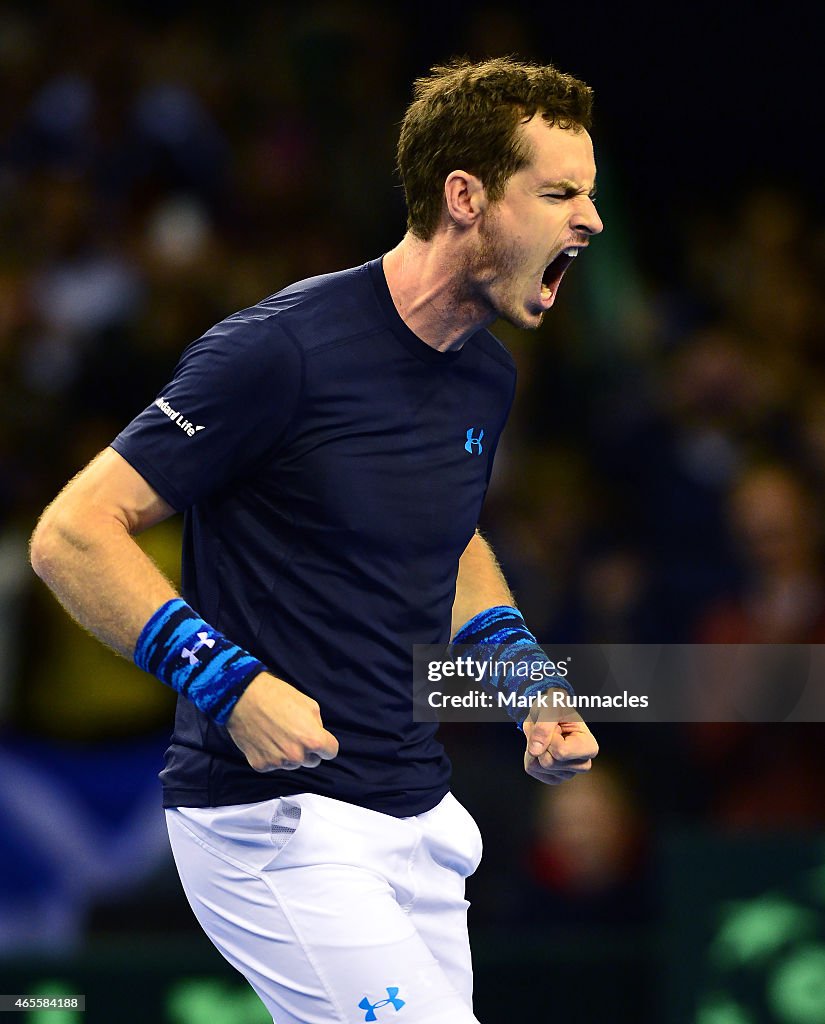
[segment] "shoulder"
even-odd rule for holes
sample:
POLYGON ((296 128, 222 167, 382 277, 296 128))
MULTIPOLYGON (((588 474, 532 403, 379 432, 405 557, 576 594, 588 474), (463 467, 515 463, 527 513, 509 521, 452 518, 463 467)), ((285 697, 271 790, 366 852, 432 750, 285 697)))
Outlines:
POLYGON ((486 330, 481 330, 474 335, 472 341, 482 359, 487 359, 497 364, 510 375, 515 376, 516 372, 516 366, 513 357, 503 344, 490 332, 486 330))
POLYGON ((380 321, 364 266, 296 282, 250 306, 232 314, 213 326, 184 350, 180 364, 213 358, 223 368, 241 362, 256 365, 262 370, 274 365, 283 366, 284 362, 301 363, 308 352, 323 345, 375 327, 380 321))
POLYGON ((233 330, 237 329, 255 336, 281 336, 289 339, 304 352, 310 352, 332 342, 380 328, 382 324, 381 314, 369 276, 368 265, 364 265, 299 281, 288 286, 263 300, 253 307, 235 314, 217 327, 233 330))
POLYGON ((472 355, 472 364, 475 368, 475 372, 510 392, 514 391, 517 371, 515 362, 511 354, 501 342, 487 330, 480 330, 470 338, 465 347, 470 348, 472 355))

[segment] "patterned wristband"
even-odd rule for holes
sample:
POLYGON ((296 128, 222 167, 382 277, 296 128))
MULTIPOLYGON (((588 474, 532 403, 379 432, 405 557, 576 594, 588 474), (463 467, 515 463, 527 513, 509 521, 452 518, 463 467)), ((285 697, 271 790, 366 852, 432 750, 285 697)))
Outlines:
POLYGON ((468 621, 454 636, 451 647, 463 646, 462 653, 481 660, 492 660, 503 668, 506 662, 507 670, 493 672, 492 677, 498 690, 516 694, 519 699, 508 705, 508 714, 515 719, 520 727, 529 710, 529 704, 521 698, 529 698, 552 687, 562 688, 573 697, 574 691, 569 682, 555 671, 555 667, 548 671, 552 663, 527 627, 520 612, 513 606, 495 606, 481 612, 468 621))
POLYGON ((225 724, 238 700, 252 680, 266 668, 259 660, 229 641, 205 622, 180 597, 167 602, 156 611, 143 628, 134 650, 134 660, 137 665, 190 700, 217 724, 225 724))

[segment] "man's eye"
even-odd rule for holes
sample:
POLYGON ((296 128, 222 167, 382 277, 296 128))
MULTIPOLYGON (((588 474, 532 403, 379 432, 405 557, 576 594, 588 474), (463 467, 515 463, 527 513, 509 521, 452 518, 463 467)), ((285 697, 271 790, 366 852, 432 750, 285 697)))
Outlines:
POLYGON ((566 193, 548 193, 541 196, 544 198, 564 199, 567 198, 566 193))

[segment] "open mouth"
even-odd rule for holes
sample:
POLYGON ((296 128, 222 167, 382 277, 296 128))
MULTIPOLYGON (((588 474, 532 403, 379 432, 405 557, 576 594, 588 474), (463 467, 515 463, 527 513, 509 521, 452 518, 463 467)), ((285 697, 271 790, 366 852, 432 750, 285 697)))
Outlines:
POLYGON ((578 251, 577 247, 569 247, 558 254, 546 268, 542 276, 541 287, 541 295, 542 305, 548 308, 552 305, 560 282, 565 272, 577 255, 578 251))

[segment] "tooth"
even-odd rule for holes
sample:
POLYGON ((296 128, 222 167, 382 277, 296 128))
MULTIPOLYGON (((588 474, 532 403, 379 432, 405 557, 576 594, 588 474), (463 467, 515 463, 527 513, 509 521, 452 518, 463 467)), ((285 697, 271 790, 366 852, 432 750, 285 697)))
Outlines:
POLYGON ((578 248, 573 247, 563 250, 565 256, 572 257, 576 257, 578 252, 578 248))

